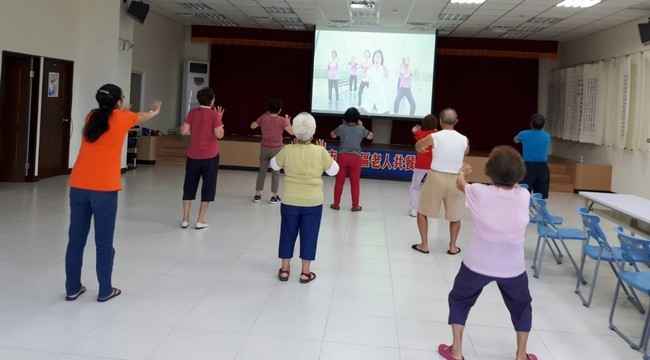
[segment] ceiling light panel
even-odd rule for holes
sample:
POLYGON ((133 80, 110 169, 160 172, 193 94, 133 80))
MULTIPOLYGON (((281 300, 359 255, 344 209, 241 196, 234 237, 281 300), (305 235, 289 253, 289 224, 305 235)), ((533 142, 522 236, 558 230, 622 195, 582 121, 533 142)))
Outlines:
POLYGON ((500 38, 509 39, 521 39, 525 38, 530 35, 531 35, 531 33, 521 32, 509 31, 511 32, 508 32, 499 36, 500 38))
POLYGON ((263 8, 270 14, 294 14, 293 10, 289 7, 272 6, 268 6, 263 8))
POLYGON ((220 20, 210 21, 217 26, 228 27, 238 27, 238 25, 230 20, 224 19, 225 20, 220 20))
POLYGON ((563 20, 564 20, 564 18, 550 17, 534 17, 527 21, 527 22, 531 23, 550 24, 556 24, 563 20))
POLYGON ((301 31, 307 30, 307 28, 302 24, 283 24, 284 29, 288 30, 301 31))
POLYGON ((485 2, 485 0, 451 0, 451 4, 472 4, 474 5, 481 4, 485 2))
POLYGON ((195 17, 206 19, 217 19, 221 20, 222 19, 226 19, 226 17, 221 14, 215 13, 197 13, 193 15, 197 16, 195 17))
POLYGON ((177 4, 185 9, 200 10, 211 10, 213 9, 209 6, 203 3, 198 2, 194 3, 190 2, 177 2, 177 4))
POLYGON ((566 0, 556 5, 559 7, 568 7, 583 8, 587 8, 595 5, 601 2, 601 0, 566 0))
POLYGON ((471 15, 465 14, 441 14, 438 16, 438 20, 450 20, 463 21, 467 20, 470 16, 471 15))

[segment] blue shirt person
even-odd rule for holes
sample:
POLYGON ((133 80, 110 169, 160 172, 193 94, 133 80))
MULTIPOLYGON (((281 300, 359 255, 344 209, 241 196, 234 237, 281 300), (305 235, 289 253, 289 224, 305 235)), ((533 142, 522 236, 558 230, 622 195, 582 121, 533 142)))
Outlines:
POLYGON ((530 127, 532 129, 522 131, 514 137, 514 143, 522 143, 523 151, 523 159, 526 165, 526 174, 522 182, 528 185, 531 192, 542 194, 544 199, 548 198, 549 187, 550 183, 550 174, 547 162, 548 160, 548 150, 550 143, 550 136, 547 132, 542 130, 545 124, 545 119, 543 115, 535 113, 531 116, 530 127))

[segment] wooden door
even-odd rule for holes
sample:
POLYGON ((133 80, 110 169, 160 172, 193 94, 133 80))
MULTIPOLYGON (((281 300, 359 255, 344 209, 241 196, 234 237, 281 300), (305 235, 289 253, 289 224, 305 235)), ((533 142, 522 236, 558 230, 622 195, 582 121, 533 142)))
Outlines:
POLYGON ((25 181, 28 175, 33 175, 34 171, 33 165, 35 144, 35 133, 30 134, 30 129, 35 129, 37 103, 36 99, 38 94, 36 73, 33 69, 37 63, 37 58, 28 55, 3 52, 2 61, 2 71, 0 89, 0 181, 7 181, 20 182, 25 181))
POLYGON ((71 133, 71 110, 73 63, 69 61, 48 58, 44 58, 41 117, 40 131, 38 177, 45 178, 69 173, 69 145, 71 133))

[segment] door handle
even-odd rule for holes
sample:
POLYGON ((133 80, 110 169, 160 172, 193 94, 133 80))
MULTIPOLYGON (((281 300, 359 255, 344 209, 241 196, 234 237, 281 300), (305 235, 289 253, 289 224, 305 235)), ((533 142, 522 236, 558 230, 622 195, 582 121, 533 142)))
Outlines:
POLYGON ((69 122, 69 119, 63 118, 65 119, 62 119, 63 122, 69 122))

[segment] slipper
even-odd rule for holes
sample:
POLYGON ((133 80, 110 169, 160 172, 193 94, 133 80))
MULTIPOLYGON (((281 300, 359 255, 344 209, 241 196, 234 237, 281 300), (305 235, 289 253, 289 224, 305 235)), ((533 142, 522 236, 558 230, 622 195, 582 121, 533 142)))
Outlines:
POLYGON ((461 252, 461 248, 458 247, 458 251, 456 252, 451 252, 451 250, 448 250, 447 253, 449 255, 456 255, 461 252))
POLYGON ((112 292, 109 296, 102 298, 97 297, 97 302, 105 302, 111 299, 120 295, 121 294, 121 290, 117 288, 113 288, 112 291, 112 292))
POLYGON ((279 269, 278 278, 281 281, 287 281, 289 278, 290 271, 289 270, 285 270, 279 269), (282 276, 285 274, 286 274, 286 276, 282 276))
POLYGON ((527 360, 538 360, 537 356, 531 353, 527 353, 529 354, 526 354, 527 358, 527 360))
MULTIPOLYGON (((444 344, 440 344, 438 348, 438 352, 440 356, 447 360, 459 360, 451 355, 451 346, 449 345, 444 344)), ((463 356, 461 356, 461 360, 465 360, 463 356)))
POLYGON ((86 287, 82 285, 79 291, 75 294, 71 295, 67 295, 65 298, 66 301, 72 301, 76 300, 79 296, 86 292, 86 287))
POLYGON ((354 212, 362 211, 362 207, 360 206, 355 206, 357 207, 353 207, 352 206, 351 211, 354 212))
POLYGON ((417 251, 421 253, 427 254, 431 253, 429 251, 425 251, 418 248, 417 245, 418 244, 415 244, 411 246, 412 249, 417 251))
POLYGON ((300 283, 306 284, 316 279, 316 275, 314 272, 310 272, 308 273, 301 273, 301 276, 305 276, 309 278, 308 279, 304 279, 300 278, 300 283))
POLYGON ((331 204, 330 207, 331 209, 336 210, 340 210, 340 206, 339 205, 331 204))

